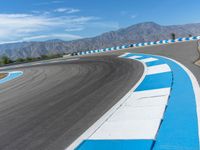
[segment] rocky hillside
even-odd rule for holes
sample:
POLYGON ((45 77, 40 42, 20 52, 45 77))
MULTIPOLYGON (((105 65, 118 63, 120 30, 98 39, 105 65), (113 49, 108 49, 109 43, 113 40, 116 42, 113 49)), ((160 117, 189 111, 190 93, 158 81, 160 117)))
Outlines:
POLYGON ((96 49, 109 47, 116 46, 124 44, 142 42, 162 40, 171 38, 171 33, 175 33, 177 37, 186 37, 190 35, 195 36, 200 34, 200 24, 190 24, 182 25, 164 26, 160 25, 153 22, 146 22, 144 23, 136 24, 132 26, 115 31, 108 32, 98 36, 91 38, 82 39, 73 41, 68 41, 54 40, 43 42, 26 42, 10 44, 4 44, 0 45, 0 56, 6 55, 13 59, 19 58, 19 57, 23 58, 28 57, 38 57, 45 54, 68 53, 78 51, 85 51, 91 49, 96 49))

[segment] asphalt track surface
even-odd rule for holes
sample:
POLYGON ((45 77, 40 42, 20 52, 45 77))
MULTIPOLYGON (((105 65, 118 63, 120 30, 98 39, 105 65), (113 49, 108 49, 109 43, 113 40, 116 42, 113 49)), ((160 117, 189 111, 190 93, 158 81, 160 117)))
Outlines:
POLYGON ((17 68, 16 70, 24 71, 24 75, 16 79, 0 85, 0 150, 63 150, 106 112, 128 92, 142 76, 144 70, 143 66, 140 62, 118 58, 115 56, 103 56, 99 57, 83 58, 79 60, 41 65, 17 68))

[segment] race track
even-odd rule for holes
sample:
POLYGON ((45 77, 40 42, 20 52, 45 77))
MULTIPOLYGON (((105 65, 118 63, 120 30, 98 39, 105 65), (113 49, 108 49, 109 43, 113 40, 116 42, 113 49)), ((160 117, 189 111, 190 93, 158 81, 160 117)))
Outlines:
POLYGON ((200 83, 200 68, 193 63, 199 58, 196 41, 191 42, 186 42, 173 44, 135 48, 131 48, 123 50, 80 57, 80 61, 75 59, 70 61, 23 67, 9 70, 19 70, 24 72, 23 76, 3 84, 0 84, 0 149, 7 150, 63 150, 67 147, 83 133, 87 129, 92 125, 127 93, 137 82, 141 77, 144 70, 143 66, 140 62, 117 57, 125 52, 153 54, 165 56, 172 58, 180 62, 190 69, 200 83))
POLYGON ((63 150, 77 138, 117 102, 122 98, 141 77, 144 69, 142 64, 137 61, 127 60, 111 56, 100 56, 102 57, 82 58, 79 60, 75 60, 64 62, 50 64, 22 67, 14 70, 23 70, 24 74, 18 78, 0 85, 0 150, 63 150))

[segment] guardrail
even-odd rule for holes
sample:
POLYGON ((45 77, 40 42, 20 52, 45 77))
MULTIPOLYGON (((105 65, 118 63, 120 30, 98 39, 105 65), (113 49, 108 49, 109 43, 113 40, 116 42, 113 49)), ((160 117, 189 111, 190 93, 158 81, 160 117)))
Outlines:
POLYGON ((124 45, 113 47, 101 49, 94 50, 90 50, 86 51, 78 52, 77 55, 85 55, 95 53, 100 53, 105 52, 118 50, 134 47, 139 47, 150 46, 157 45, 166 44, 175 43, 189 41, 199 40, 200 38, 200 36, 195 36, 191 37, 186 37, 174 39, 163 40, 151 42, 138 43, 132 44, 134 43, 130 44, 124 45))

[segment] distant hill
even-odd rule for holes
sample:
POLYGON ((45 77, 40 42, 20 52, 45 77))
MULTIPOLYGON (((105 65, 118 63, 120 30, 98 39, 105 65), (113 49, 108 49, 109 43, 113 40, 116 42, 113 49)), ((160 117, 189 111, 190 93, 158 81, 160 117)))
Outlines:
POLYGON ((80 51, 84 51, 93 49, 97 49, 115 46, 131 43, 144 42, 162 40, 171 38, 171 33, 175 33, 177 37, 186 37, 191 34, 193 36, 200 35, 200 23, 194 24, 178 25, 164 26, 157 24, 153 22, 144 22, 146 23, 141 23, 133 25, 129 27, 105 33, 101 35, 94 37, 71 41, 63 41, 58 39, 42 42, 26 42, 10 44, 4 44, 0 45, 0 55, 6 55, 13 59, 19 58, 19 57, 23 58, 28 57, 38 57, 45 54, 66 53, 80 51))

